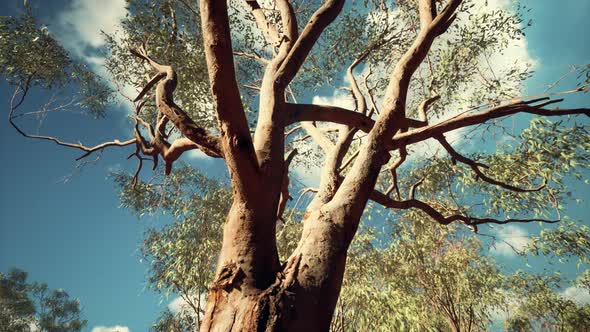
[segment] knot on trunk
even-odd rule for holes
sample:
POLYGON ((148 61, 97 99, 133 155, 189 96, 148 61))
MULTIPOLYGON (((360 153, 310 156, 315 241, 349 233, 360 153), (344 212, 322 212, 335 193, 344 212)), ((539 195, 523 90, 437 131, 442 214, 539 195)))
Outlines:
POLYGON ((229 262, 224 265, 218 275, 211 288, 214 289, 222 289, 229 292, 232 288, 239 288, 245 276, 244 271, 234 262, 229 262))

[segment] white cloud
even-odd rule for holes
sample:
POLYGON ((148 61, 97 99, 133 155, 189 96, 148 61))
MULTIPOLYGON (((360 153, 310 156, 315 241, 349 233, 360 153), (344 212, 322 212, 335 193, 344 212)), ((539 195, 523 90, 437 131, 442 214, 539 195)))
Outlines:
POLYGON ((187 157, 192 160, 195 159, 201 160, 204 159, 213 158, 211 157, 210 157, 200 150, 198 149, 194 149, 196 150, 191 150, 187 153, 187 157))
POLYGON ((590 304, 590 293, 588 289, 577 287, 572 286, 565 289, 562 293, 563 296, 569 299, 570 299, 580 305, 590 304))
MULTIPOLYGON (((175 313, 175 314, 180 312, 192 310, 191 306, 181 297, 177 297, 169 303, 167 307, 171 312, 175 313)), ((207 295, 208 294, 205 293, 201 294, 200 303, 201 309, 204 310, 206 305, 207 299, 207 295)), ((193 301, 195 305, 197 304, 196 297, 195 297, 193 301)))
MULTIPOLYGON (((57 18, 55 36, 66 49, 72 54, 84 60, 94 72, 105 79, 113 89, 118 88, 110 81, 110 76, 104 65, 106 60, 104 56, 98 55, 97 50, 105 45, 105 41, 103 37, 102 32, 112 35, 118 38, 117 30, 122 20, 127 13, 126 4, 126 0, 105 0, 101 1, 87 0, 73 0, 70 6, 65 10, 59 14, 57 18)), ((125 85, 121 87, 122 92, 125 96, 134 97, 138 91, 133 87, 125 85)), ((129 112, 133 111, 132 107, 123 96, 118 95, 118 102, 126 107, 129 112)))
POLYGON ((74 0, 69 8, 60 14, 58 26, 59 32, 58 37, 65 47, 79 56, 84 56, 86 47, 97 48, 105 44, 100 31, 110 34, 114 34, 118 25, 125 16, 127 12, 125 6, 126 0, 104 0, 100 1, 88 0, 74 0))
POLYGON ((335 90, 333 96, 314 96, 312 100, 312 104, 328 105, 340 107, 351 110, 355 108, 353 97, 349 94, 345 94, 335 90))
POLYGON ((104 326, 96 326, 92 328, 91 332, 130 332, 130 329, 128 328, 129 327, 116 325, 117 326, 108 326, 110 327, 104 326))
POLYGON ((496 234, 497 240, 490 250, 491 253, 500 256, 513 257, 517 254, 515 250, 519 251, 523 250, 530 241, 529 234, 526 230, 521 227, 514 225, 506 225, 496 230, 496 234))

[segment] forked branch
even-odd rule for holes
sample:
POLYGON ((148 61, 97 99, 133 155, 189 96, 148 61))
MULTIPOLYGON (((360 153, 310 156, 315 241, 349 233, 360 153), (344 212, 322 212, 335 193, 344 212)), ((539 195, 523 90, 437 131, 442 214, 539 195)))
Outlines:
POLYGON ((162 127, 168 121, 172 122, 179 131, 183 135, 189 139, 201 150, 209 156, 219 158, 223 156, 221 149, 219 138, 196 124, 174 101, 173 96, 174 91, 177 85, 177 78, 176 73, 171 66, 161 65, 150 57, 143 46, 136 50, 131 50, 132 54, 148 62, 157 72, 155 76, 149 81, 136 98, 135 101, 139 101, 156 84, 156 105, 162 116, 158 125, 158 133, 161 132, 162 127))

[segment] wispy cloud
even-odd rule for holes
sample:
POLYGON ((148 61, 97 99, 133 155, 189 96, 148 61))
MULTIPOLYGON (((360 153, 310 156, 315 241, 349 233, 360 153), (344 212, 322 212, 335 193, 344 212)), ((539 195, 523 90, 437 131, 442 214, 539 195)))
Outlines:
MULTIPOLYGON (((87 0, 73 0, 70 6, 57 15, 55 27, 55 37, 71 54, 85 62, 91 70, 106 80, 114 90, 116 87, 104 65, 106 60, 101 51, 106 42, 103 37, 103 32, 113 36, 117 39, 117 30, 127 13, 126 0, 105 0, 101 1, 87 0)), ((134 96, 137 92, 135 88, 130 86, 122 86, 122 92, 127 96, 134 96)), ((132 106, 120 96, 118 102, 126 107, 128 111, 133 111, 132 106)))
POLYGON ((92 328, 91 332, 130 332, 130 329, 126 326, 121 326, 118 325, 114 326, 96 326, 92 328))

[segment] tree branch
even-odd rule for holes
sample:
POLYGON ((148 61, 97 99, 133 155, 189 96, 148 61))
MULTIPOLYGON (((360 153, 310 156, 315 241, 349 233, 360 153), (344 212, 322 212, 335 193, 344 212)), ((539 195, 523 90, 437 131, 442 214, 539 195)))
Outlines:
POLYGON ((246 191, 253 188, 258 177, 258 164, 245 114, 235 76, 233 56, 227 6, 227 1, 207 0, 201 0, 200 7, 202 32, 212 98, 217 114, 220 127, 222 148, 226 161, 234 189, 246 200, 248 196, 246 191), (252 186, 247 186, 246 183, 252 183, 252 186))
POLYGON ((480 167, 489 168, 488 166, 477 162, 462 155, 455 150, 448 142, 443 135, 435 137, 439 142, 452 157, 453 159, 465 164, 469 166, 477 175, 478 179, 480 179, 491 184, 501 187, 505 189, 517 192, 532 192, 539 191, 546 187, 546 181, 540 186, 535 188, 527 189, 520 188, 497 180, 491 178, 484 174, 480 169, 480 167))
POLYGON ((288 113, 286 121, 287 125, 302 121, 320 121, 336 123, 346 125, 350 127, 357 128, 367 133, 371 130, 375 122, 374 120, 361 113, 335 106, 308 104, 296 104, 286 103, 286 109, 288 113))
POLYGON ((257 26, 261 29, 267 40, 267 41, 273 45, 278 45, 280 41, 280 37, 275 25, 270 23, 266 17, 262 9, 259 4, 256 0, 244 0, 249 7, 255 19, 257 26))
POLYGON ((525 219, 518 219, 512 218, 503 220, 491 218, 478 218, 465 215, 453 214, 445 217, 442 213, 435 209, 432 205, 417 199, 411 199, 400 201, 391 199, 386 195, 377 191, 373 191, 371 194, 370 199, 388 208, 407 210, 408 209, 416 209, 420 210, 428 215, 437 222, 443 225, 447 225, 453 222, 458 221, 463 223, 469 227, 475 232, 477 232, 477 225, 486 224, 490 224, 525 223, 535 222, 552 223, 556 223, 561 220, 551 220, 535 218, 525 219))
POLYGON ((60 139, 50 136, 28 134, 17 125, 14 121, 15 116, 14 113, 17 108, 21 106, 29 89, 28 84, 26 84, 25 89, 18 85, 11 98, 9 115, 8 120, 12 127, 20 134, 24 137, 32 139, 46 140, 51 141, 59 145, 77 149, 86 152, 76 159, 78 161, 88 156, 94 152, 113 146, 117 146, 121 147, 134 144, 137 140, 133 139, 125 141, 114 140, 112 141, 106 142, 90 147, 84 145, 80 143, 72 143, 61 141, 60 139), (22 95, 18 102, 14 103, 16 98, 20 91, 22 91, 22 95))
MULTIPOLYGON (((212 134, 199 126, 189 117, 187 113, 174 103, 173 96, 174 91, 177 85, 177 76, 175 70, 170 66, 160 64, 147 55, 146 49, 142 46, 139 50, 131 50, 132 54, 148 62, 158 72, 141 91, 134 101, 139 101, 148 91, 152 87, 157 84, 156 89, 156 105, 161 113, 178 128, 181 134, 194 142, 206 154, 212 157, 221 158, 224 154, 218 137, 212 134)), ((162 126, 160 122, 156 135, 160 130, 162 126)))
POLYGON ((344 4, 345 0, 327 0, 312 16, 299 36, 289 51, 277 72, 276 79, 281 86, 285 87, 290 83, 297 73, 313 47, 326 27, 338 16, 344 4))
POLYGON ((280 198, 279 201, 277 215, 277 220, 282 220, 282 216, 284 212, 288 200, 292 199, 289 193, 289 173, 288 169, 293 159, 298 152, 297 149, 292 149, 289 153, 285 159, 284 168, 283 180, 280 198))
POLYGON ((562 101, 562 99, 550 100, 546 97, 527 101, 518 101, 503 105, 493 107, 474 113, 462 113, 451 118, 432 125, 422 127, 396 134, 393 138, 394 142, 393 146, 413 144, 430 138, 434 138, 439 135, 453 130, 485 122, 492 119, 513 115, 519 113, 528 113, 543 116, 554 116, 577 115, 582 114, 590 117, 590 109, 586 108, 572 109, 545 109, 544 106, 562 101), (537 105, 532 105, 541 101, 545 101, 537 105))

